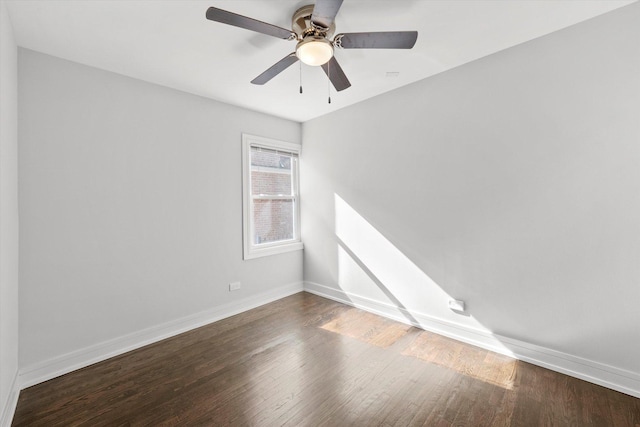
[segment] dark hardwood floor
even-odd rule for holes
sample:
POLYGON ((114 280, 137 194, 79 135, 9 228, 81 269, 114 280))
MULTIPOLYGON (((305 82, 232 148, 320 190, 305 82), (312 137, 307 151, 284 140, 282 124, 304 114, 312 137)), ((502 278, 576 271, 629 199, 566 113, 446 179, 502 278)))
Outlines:
POLYGON ((411 327, 306 293, 301 293, 253 310, 142 348, 26 389, 21 392, 13 426, 197 425, 314 426, 372 425, 485 426, 640 426, 640 400, 614 391, 411 327))

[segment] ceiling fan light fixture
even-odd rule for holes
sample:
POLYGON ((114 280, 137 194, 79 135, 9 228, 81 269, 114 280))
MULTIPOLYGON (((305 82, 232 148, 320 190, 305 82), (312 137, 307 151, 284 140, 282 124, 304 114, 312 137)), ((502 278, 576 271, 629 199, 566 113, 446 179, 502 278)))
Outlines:
POLYGON ((330 41, 323 37, 317 36, 309 36, 299 42, 296 48, 296 56, 304 63, 311 66, 319 66, 328 62, 333 56, 333 47, 330 41))

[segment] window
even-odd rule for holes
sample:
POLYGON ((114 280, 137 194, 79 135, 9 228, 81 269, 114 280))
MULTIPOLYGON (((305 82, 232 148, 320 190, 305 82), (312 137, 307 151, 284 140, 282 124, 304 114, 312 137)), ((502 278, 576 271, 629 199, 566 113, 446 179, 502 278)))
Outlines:
POLYGON ((300 151, 299 145, 243 134, 243 243, 244 259, 248 259, 302 249, 300 234, 298 179, 298 159, 300 151))

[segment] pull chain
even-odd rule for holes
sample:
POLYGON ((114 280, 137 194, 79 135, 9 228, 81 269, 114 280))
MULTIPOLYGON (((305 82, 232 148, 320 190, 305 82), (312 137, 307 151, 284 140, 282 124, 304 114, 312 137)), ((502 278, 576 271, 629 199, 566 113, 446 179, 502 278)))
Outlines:
POLYGON ((303 93, 302 82, 302 63, 300 60, 299 64, 300 68, 299 69, 299 74, 300 84, 299 93, 301 94, 303 93))
POLYGON ((331 104, 330 87, 331 82, 330 77, 330 60, 327 64, 327 69, 328 83, 327 87, 328 91, 328 103, 331 104))

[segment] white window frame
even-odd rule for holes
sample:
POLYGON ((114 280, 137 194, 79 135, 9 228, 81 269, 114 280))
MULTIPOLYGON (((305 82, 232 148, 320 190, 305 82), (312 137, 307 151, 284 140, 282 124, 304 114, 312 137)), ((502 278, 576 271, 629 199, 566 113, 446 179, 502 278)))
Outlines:
MULTIPOLYGON (((303 249, 303 244, 300 235, 300 207, 299 184, 299 161, 301 149, 301 145, 242 133, 242 140, 243 206, 243 259, 250 259, 277 254, 303 249), (253 216, 253 199, 261 197, 251 195, 251 147, 256 147, 298 154, 298 160, 292 163, 292 168, 294 215, 294 238, 289 240, 257 244, 253 242, 254 231, 253 216)), ((278 195, 268 197, 277 199, 278 195)))

